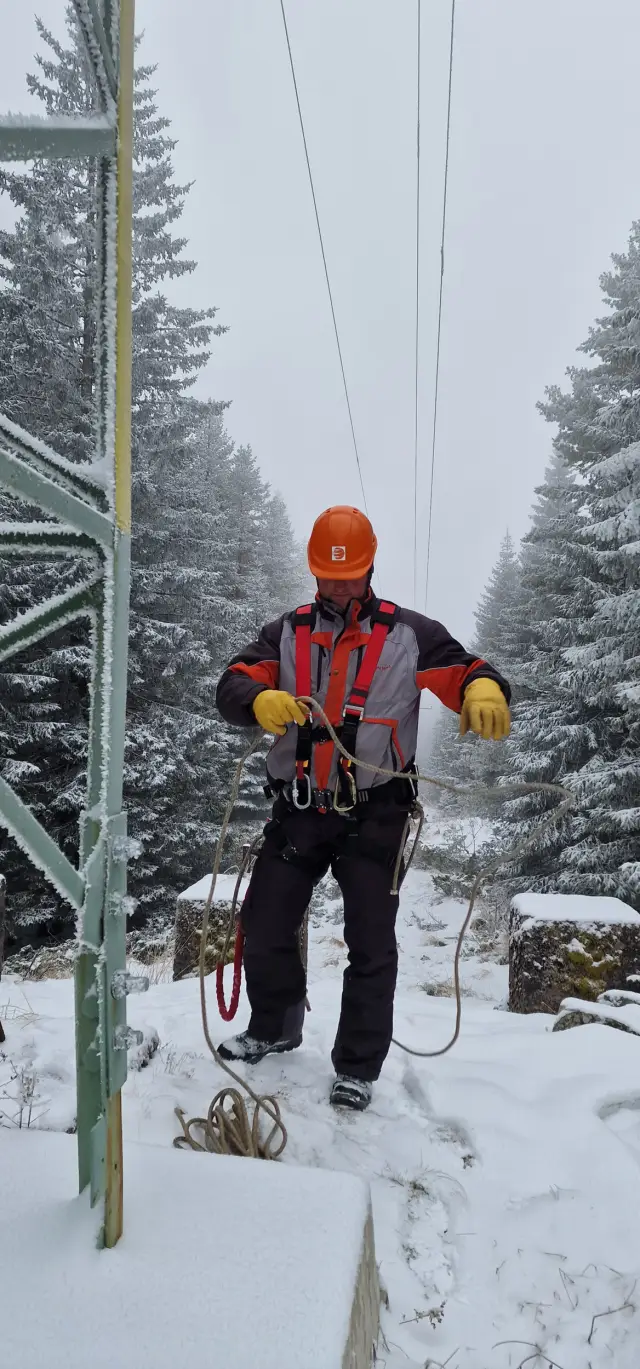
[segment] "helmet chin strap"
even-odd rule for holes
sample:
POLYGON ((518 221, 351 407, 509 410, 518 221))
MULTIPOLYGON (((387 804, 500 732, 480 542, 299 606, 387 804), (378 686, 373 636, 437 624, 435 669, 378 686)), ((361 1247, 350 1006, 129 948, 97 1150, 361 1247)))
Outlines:
MULTIPOLYGON (((360 598, 360 602, 364 602, 367 598, 371 589, 372 578, 375 571, 375 565, 372 564, 366 575, 366 581, 365 592, 360 598)), ((319 578, 316 576, 316 584, 318 592, 320 594, 319 585, 319 578)))

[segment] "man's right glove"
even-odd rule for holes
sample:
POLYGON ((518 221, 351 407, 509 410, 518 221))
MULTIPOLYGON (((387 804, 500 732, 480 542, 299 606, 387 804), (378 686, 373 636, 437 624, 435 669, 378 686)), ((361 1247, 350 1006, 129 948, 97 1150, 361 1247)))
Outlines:
POLYGON ((284 735, 286 731, 286 725, 290 723, 304 724, 308 715, 308 711, 304 706, 299 704, 291 694, 285 691, 265 689, 256 695, 252 705, 254 716, 261 727, 266 731, 273 734, 284 735))

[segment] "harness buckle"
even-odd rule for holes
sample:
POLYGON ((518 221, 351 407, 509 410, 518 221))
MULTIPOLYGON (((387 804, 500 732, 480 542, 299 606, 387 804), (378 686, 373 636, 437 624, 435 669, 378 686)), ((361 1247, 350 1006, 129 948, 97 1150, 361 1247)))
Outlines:
POLYGON ((291 787, 291 797, 294 807, 300 811, 304 811, 311 807, 312 799, 312 791, 309 773, 305 772, 301 777, 296 776, 292 782, 291 787), (299 794, 299 789, 302 779, 306 784, 306 801, 300 801, 299 794))
POLYGON ((347 703, 343 710, 343 721, 348 717, 357 719, 358 722, 361 722, 364 716, 365 710, 365 704, 360 705, 351 703, 347 703))

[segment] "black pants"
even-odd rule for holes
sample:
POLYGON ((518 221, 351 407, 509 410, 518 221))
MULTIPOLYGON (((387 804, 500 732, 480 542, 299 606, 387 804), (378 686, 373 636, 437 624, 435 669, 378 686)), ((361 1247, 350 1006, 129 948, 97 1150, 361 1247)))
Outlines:
POLYGON ((265 828, 265 843, 257 859, 242 910, 242 923, 245 934, 245 976, 251 1009, 250 1032, 260 1040, 270 1041, 300 1035, 304 1018, 306 985, 296 937, 316 882, 331 868, 343 894, 345 931, 349 963, 344 976, 341 1012, 332 1058, 336 1072, 369 1081, 377 1079, 390 1046, 393 1021, 393 1003, 397 973, 396 919, 398 896, 390 894, 393 872, 406 821, 408 806, 391 799, 359 805, 353 816, 293 808, 280 797, 275 802, 272 819, 265 828))

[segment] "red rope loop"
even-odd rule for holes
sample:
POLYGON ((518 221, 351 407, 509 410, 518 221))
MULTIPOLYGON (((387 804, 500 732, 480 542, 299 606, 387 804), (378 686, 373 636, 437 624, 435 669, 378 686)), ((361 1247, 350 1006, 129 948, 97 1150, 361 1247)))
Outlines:
POLYGON ((236 932, 233 965, 233 978, 231 998, 228 1008, 225 1001, 224 986, 224 965, 221 961, 216 967, 216 993, 218 1009, 221 1017, 225 1022, 230 1021, 236 1016, 239 1003, 241 985, 244 944, 244 933, 239 925, 236 932))

